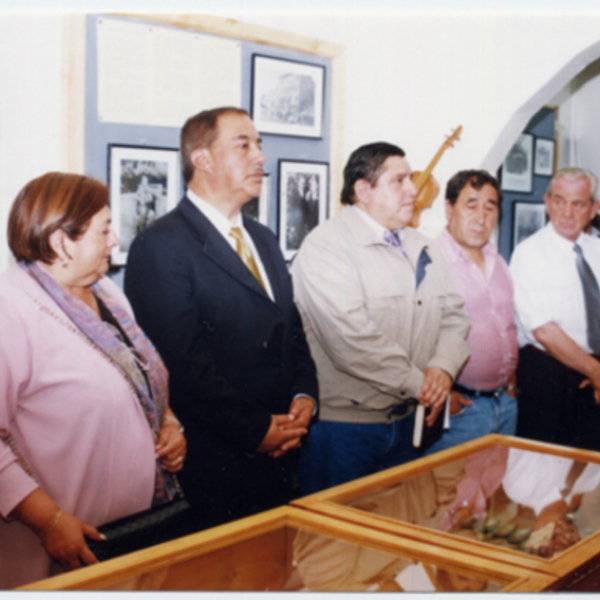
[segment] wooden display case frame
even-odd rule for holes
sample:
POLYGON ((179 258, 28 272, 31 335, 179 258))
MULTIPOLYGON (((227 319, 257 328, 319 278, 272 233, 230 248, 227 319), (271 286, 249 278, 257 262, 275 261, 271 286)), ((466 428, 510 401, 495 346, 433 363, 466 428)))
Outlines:
POLYGON ((422 542, 442 548, 525 568, 556 577, 562 585, 586 573, 591 574, 600 567, 600 530, 549 559, 534 556, 514 550, 502 548, 413 524, 374 514, 344 505, 346 503, 383 489, 392 487, 405 480, 428 471, 434 468, 466 457, 480 451, 499 446, 555 455, 579 461, 600 464, 600 453, 566 447, 497 434, 491 434, 478 439, 409 463, 298 499, 292 505, 318 513, 422 542))
MULTIPOLYGON (((223 590, 255 590, 258 586, 246 587, 240 577, 243 567, 237 558, 232 545, 288 527, 323 535, 373 549, 394 554, 408 555, 413 559, 429 561, 446 568, 462 568, 474 570, 488 577, 511 581, 501 591, 530 592, 555 589, 556 578, 518 566, 495 562, 485 557, 474 557, 419 541, 400 538, 394 535, 291 507, 281 507, 264 513, 101 563, 24 586, 19 590, 149 590, 164 589, 175 590, 204 589, 197 587, 191 588, 187 582, 198 578, 198 572, 207 573, 210 581, 224 581, 223 590), (205 561, 203 571, 188 561, 212 553, 205 561)), ((277 551, 273 552, 263 539, 253 550, 244 554, 259 563, 261 557, 276 557, 277 551)), ((261 568, 245 570, 253 577, 261 577, 261 568)))

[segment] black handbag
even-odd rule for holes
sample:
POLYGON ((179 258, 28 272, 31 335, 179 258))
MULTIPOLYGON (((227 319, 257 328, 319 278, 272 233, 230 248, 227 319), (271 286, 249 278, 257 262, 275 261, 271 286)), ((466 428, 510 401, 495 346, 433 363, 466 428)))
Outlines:
MULTIPOLYGON (((190 533, 191 507, 185 498, 178 482, 176 482, 177 496, 172 501, 100 526, 96 529, 105 536, 107 540, 92 540, 86 536, 86 543, 99 561, 104 561, 151 546, 169 541, 190 533)), ((0 437, 11 448, 19 463, 27 474, 34 478, 33 472, 22 456, 13 439, 8 433, 0 437)))
POLYGON ((182 497, 177 497, 172 501, 103 525, 96 529, 106 537, 105 541, 91 539, 86 537, 86 543, 99 561, 104 561, 174 539, 188 533, 191 512, 191 508, 187 500, 182 497))

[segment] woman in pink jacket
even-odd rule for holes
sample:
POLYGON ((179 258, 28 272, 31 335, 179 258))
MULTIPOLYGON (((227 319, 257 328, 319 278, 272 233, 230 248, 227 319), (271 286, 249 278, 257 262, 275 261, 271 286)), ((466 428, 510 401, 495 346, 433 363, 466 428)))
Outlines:
POLYGON ((9 217, 8 241, 17 263, 0 277, 0 530, 0 588, 10 588, 97 561, 83 538, 102 539, 95 527, 170 500, 175 495, 175 483, 171 474, 181 469, 187 448, 181 427, 168 406, 167 371, 153 346, 136 324, 127 301, 116 285, 103 276, 109 265, 110 251, 119 242, 111 227, 107 188, 98 182, 79 175, 49 173, 28 183, 16 198, 9 217))

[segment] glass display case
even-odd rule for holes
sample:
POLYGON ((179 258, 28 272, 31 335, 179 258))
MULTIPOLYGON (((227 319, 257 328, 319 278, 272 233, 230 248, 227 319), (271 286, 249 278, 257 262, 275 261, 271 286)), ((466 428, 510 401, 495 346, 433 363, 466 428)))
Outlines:
POLYGON ((407 591, 411 592, 454 591, 517 591, 528 592, 552 589, 556 579, 518 566, 495 562, 483 557, 474 557, 411 540, 291 507, 284 507, 92 566, 44 580, 22 588, 30 590, 206 590, 247 591, 407 591))
POLYGON ((323 514, 443 547, 558 576, 565 586, 594 572, 600 551, 600 453, 573 449, 506 436, 491 435, 417 461, 300 499, 295 505, 323 514))

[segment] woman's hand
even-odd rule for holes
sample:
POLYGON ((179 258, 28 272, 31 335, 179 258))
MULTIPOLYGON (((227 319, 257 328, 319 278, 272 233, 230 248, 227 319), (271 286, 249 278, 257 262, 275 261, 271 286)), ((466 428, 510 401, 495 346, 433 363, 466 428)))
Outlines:
POLYGON ((176 473, 182 469, 186 454, 187 443, 182 431, 181 426, 170 411, 165 414, 162 428, 160 429, 158 442, 156 446, 156 457, 161 459, 162 464, 169 473, 176 473))
POLYGON ((38 487, 17 505, 11 515, 29 527, 42 540, 42 544, 48 555, 59 563, 66 570, 71 570, 83 566, 99 562, 85 543, 84 535, 96 540, 105 539, 95 528, 85 523, 71 513, 63 512, 49 496, 38 487))
POLYGON ((69 571, 87 565, 98 563, 98 561, 85 542, 84 535, 96 540, 104 540, 103 536, 93 527, 87 524, 72 514, 62 512, 53 530, 43 544, 48 556, 60 563, 63 569, 69 571))

